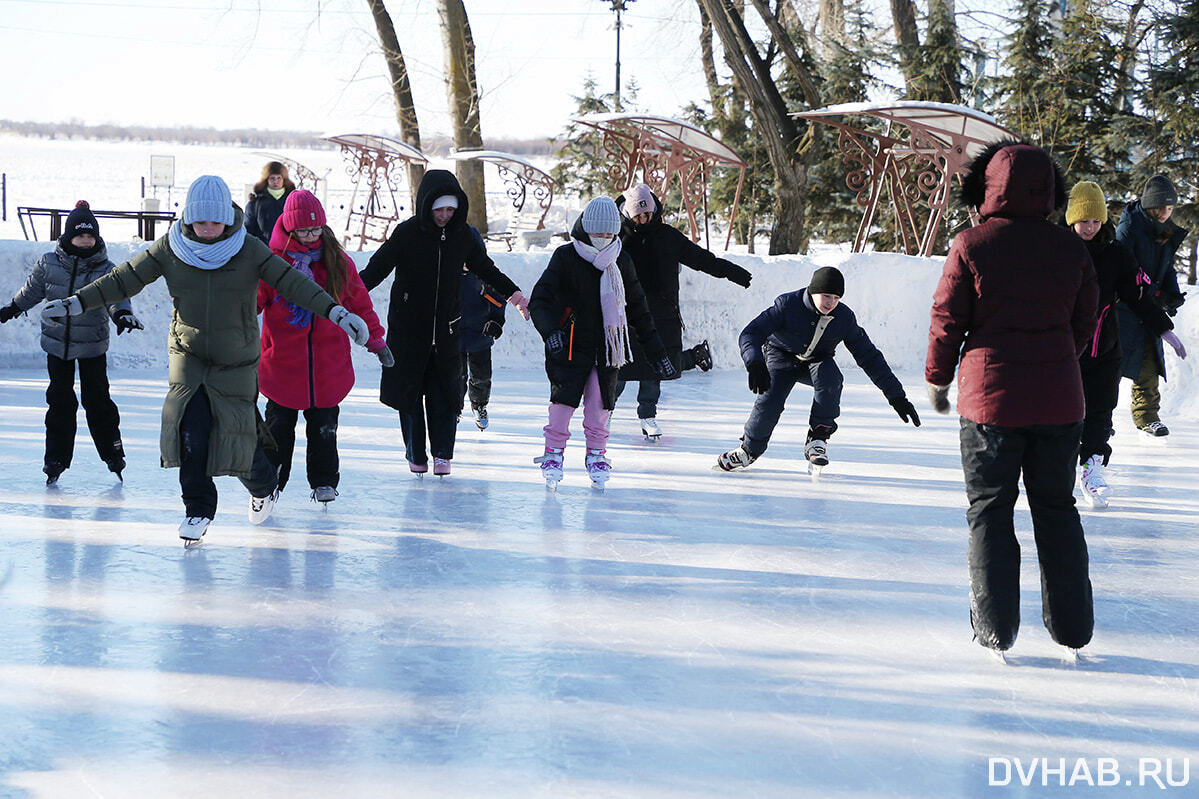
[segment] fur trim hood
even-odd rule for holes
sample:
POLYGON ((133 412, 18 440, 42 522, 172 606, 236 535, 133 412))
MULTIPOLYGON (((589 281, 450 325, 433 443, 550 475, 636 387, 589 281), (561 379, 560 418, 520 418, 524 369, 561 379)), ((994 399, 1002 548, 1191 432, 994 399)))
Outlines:
POLYGON ((1045 217, 1064 206, 1068 198, 1063 175, 1053 158, 1042 148, 1015 140, 1002 140, 991 144, 971 162, 962 181, 959 197, 963 204, 977 210, 982 219, 994 216, 1014 218, 1021 217, 1045 217))

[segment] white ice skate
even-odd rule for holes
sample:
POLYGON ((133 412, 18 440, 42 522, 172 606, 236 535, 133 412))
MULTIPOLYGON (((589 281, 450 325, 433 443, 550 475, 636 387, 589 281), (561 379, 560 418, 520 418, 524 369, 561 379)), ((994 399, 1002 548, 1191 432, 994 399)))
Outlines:
POLYGON ((643 418, 638 421, 640 421, 641 431, 645 439, 649 443, 658 443, 662 433, 661 429, 656 421, 656 418, 643 418))
POLYGON ((749 454, 743 446, 723 453, 718 456, 715 468, 724 471, 731 471, 745 468, 756 460, 755 456, 749 454))
POLYGON ((602 449, 594 449, 588 448, 586 456, 586 467, 594 489, 603 490, 610 475, 611 469, 610 461, 606 458, 606 451, 602 449))
POLYGON ((563 476, 563 449, 558 449, 547 447, 543 455, 534 458, 534 463, 539 464, 548 490, 555 491, 563 476))
POLYGON ((805 456, 808 462, 808 472, 814 482, 819 480, 823 467, 829 464, 829 460, 827 454, 827 445, 826 441, 819 439, 811 439, 805 445, 805 456))
POLYGON ((269 517, 280 494, 279 490, 275 489, 271 494, 265 497, 251 497, 248 514, 248 518, 251 523, 257 525, 263 524, 269 517))
POLYGON ((203 536, 212 520, 205 517, 186 517, 179 527, 179 537, 183 540, 185 548, 191 548, 200 545, 203 536))
POLYGON ((1084 497, 1093 509, 1103 509, 1108 507, 1107 495, 1110 491, 1110 486, 1105 482, 1102 472, 1102 456, 1095 455, 1082 465, 1079 477, 1079 485, 1084 497))
POLYGON ((475 423, 480 432, 484 430, 488 427, 489 421, 487 409, 485 406, 477 408, 472 411, 475 423))

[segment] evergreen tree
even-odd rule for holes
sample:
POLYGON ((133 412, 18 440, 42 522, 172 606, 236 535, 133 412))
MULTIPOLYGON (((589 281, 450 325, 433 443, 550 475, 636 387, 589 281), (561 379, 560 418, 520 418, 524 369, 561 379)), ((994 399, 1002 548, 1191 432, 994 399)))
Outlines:
MULTIPOLYGON (((551 175, 560 189, 567 193, 575 193, 584 199, 604 195, 615 196, 626 187, 613 185, 609 172, 611 159, 603 148, 603 134, 594 128, 571 121, 564 130, 563 139, 566 143, 558 153, 558 162, 551 170, 551 175)), ((592 74, 585 77, 582 96, 575 96, 576 116, 610 112, 613 98, 611 94, 597 95, 597 84, 592 74)))
POLYGON ((920 60, 917 68, 916 99, 955 104, 962 102, 962 54, 958 39, 953 0, 930 0, 925 40, 920 49, 920 60))
POLYGON ((1050 52, 1052 36, 1044 0, 1017 0, 1015 29, 1003 38, 1005 56, 1002 62, 1005 71, 995 82, 996 115, 1000 124, 1022 137, 1036 143, 1045 141, 1045 128, 1052 125, 1053 102, 1058 90, 1051 84, 1052 58, 1050 52))

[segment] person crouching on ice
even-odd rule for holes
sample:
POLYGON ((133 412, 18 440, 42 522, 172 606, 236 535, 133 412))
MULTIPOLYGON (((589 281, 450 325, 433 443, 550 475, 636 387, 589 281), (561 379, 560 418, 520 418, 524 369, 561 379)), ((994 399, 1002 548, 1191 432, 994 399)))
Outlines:
POLYGON ((843 341, 857 363, 881 391, 902 420, 920 426, 919 416, 881 353, 858 324, 853 311, 840 301, 844 293, 844 278, 840 271, 829 266, 816 270, 807 288, 778 296, 773 305, 747 324, 739 338, 740 350, 748 372, 749 389, 758 395, 744 429, 741 446, 718 456, 718 466, 726 471, 747 467, 764 453, 789 395, 797 381, 814 388, 805 448, 806 459, 815 466, 827 465, 827 440, 836 431, 844 376, 834 360, 836 346, 843 341))

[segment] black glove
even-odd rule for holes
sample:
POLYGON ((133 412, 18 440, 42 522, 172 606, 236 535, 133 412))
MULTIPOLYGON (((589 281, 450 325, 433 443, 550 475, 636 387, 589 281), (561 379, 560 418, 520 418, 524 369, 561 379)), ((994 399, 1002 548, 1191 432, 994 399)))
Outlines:
POLYGON ((1171 317, 1175 316, 1179 308, 1184 304, 1186 293, 1171 293, 1161 293, 1158 297, 1158 302, 1166 313, 1171 317))
POLYGON ((927 390, 930 403, 935 411, 940 414, 948 414, 950 409, 950 404, 948 398, 949 386, 938 386, 931 384, 927 384, 927 390))
POLYGON ((736 284, 746 288, 750 286, 752 276, 750 272, 738 265, 725 259, 717 259, 717 262, 725 266, 727 279, 736 284))
POLYGON ((668 355, 664 354, 651 363, 651 369, 658 378, 663 379, 672 379, 678 376, 678 371, 671 360, 668 355))
POLYGON ((116 312, 113 316, 113 320, 116 327, 118 336, 128 330, 143 330, 144 326, 137 317, 132 314, 129 310, 121 309, 116 312))
POLYGON ((921 426, 921 421, 914 406, 906 396, 902 396, 889 400, 890 404, 904 422, 909 422, 916 427, 921 426))
POLYGON ((546 339, 546 348, 548 353, 552 356, 556 356, 562 354, 566 348, 566 337, 562 330, 556 328, 546 339))
POLYGON ((0 323, 4 323, 14 318, 22 312, 20 308, 14 302, 0 309, 0 323))
POLYGON ((484 335, 493 339, 497 339, 503 334, 503 325, 500 323, 490 319, 482 325, 482 332, 484 335))
POLYGON ((752 361, 747 365, 748 375, 748 384, 751 391, 756 394, 762 394, 769 390, 771 383, 769 371, 764 361, 752 361))
POLYGON ((374 353, 380 362, 383 368, 392 368, 395 364, 394 356, 386 344, 374 353))

